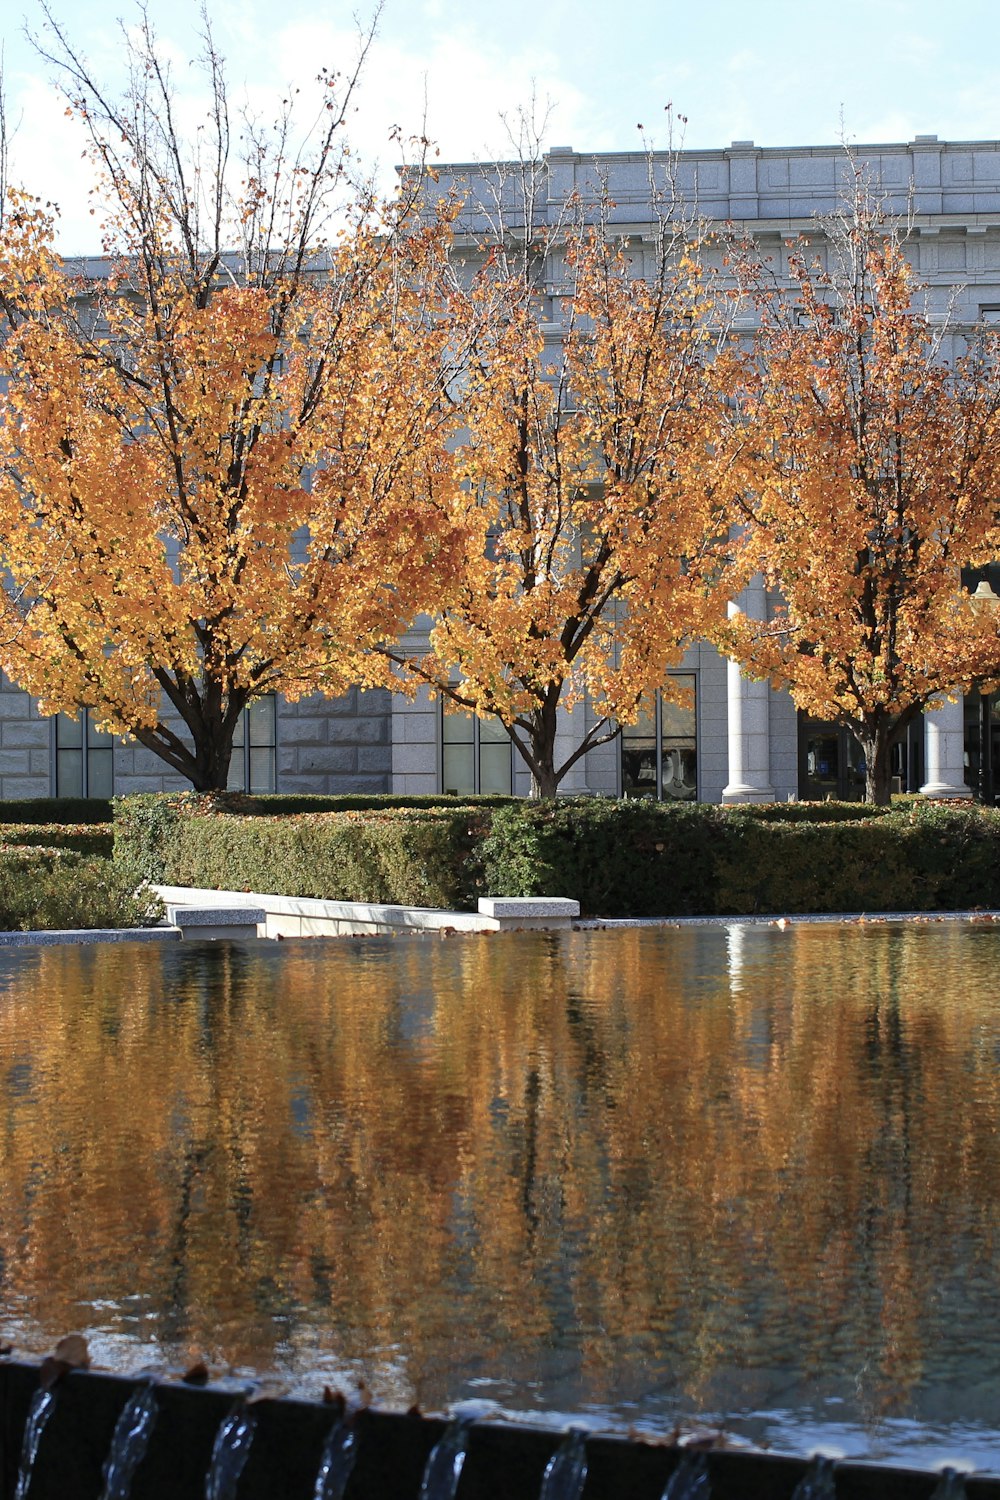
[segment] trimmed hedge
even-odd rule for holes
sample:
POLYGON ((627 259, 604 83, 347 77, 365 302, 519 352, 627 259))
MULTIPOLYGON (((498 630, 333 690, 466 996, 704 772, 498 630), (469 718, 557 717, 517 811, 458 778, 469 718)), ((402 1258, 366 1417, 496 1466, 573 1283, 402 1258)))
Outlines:
POLYGON ((163 915, 163 904, 149 891, 136 892, 131 881, 107 858, 87 856, 65 848, 0 848, 0 931, 35 931, 88 928, 129 928, 155 922, 163 915))
MULTIPOLYGON (((726 808, 727 816, 735 818, 747 818, 758 822, 779 823, 832 823, 855 822, 881 817, 902 806, 905 799, 896 799, 892 808, 857 802, 840 802, 834 801, 781 803, 739 804, 726 808)), ((913 798, 907 798, 907 805, 913 798)))
POLYGON ((575 897, 585 914, 618 917, 1000 908, 1000 811, 908 800, 891 809, 859 808, 859 804, 776 804, 768 808, 585 799, 542 802, 485 799, 412 807, 386 798, 372 809, 277 816, 235 811, 232 799, 184 794, 122 798, 115 808, 115 859, 124 876, 163 883, 460 909, 472 908, 479 894, 575 897))
POLYGON ((236 814, 218 798, 184 794, 122 798, 115 807, 115 863, 136 882, 146 879, 163 884, 224 888, 311 897, 454 908, 474 904, 475 871, 469 858, 485 832, 487 813, 462 804, 424 809, 397 806, 363 812, 316 812, 278 817, 236 814))
POLYGON ((110 824, 112 820, 112 803, 109 799, 89 798, 44 798, 0 799, 0 824, 64 825, 71 824, 110 824))
MULTIPOLYGON (((446 794, 286 794, 282 793, 250 794, 239 792, 220 792, 206 795, 215 809, 250 816, 279 816, 303 813, 384 811, 400 808, 419 810, 454 809, 469 806, 470 797, 446 794)), ((497 807, 516 803, 522 799, 505 794, 480 794, 473 799, 477 807, 497 807)), ((200 794, 182 793, 174 796, 186 797, 200 794)))
POLYGON ((1000 906, 1000 812, 985 808, 910 801, 898 808, 857 810, 857 804, 815 804, 819 818, 806 821, 802 804, 775 804, 772 809, 643 803, 531 804, 495 815, 482 851, 484 885, 496 893, 576 896, 584 913, 614 917, 955 910, 1000 906))
POLYGON ((493 813, 489 833, 478 851, 483 891, 502 896, 568 896, 579 900, 582 912, 609 916, 698 915, 715 909, 706 905, 713 887, 716 866, 725 838, 726 810, 706 804, 682 803, 667 805, 644 800, 566 800, 520 803, 493 813))
POLYGON ((99 855, 109 859, 113 855, 114 833, 111 823, 61 824, 21 823, 0 823, 0 847, 42 847, 64 849, 90 855, 99 855))

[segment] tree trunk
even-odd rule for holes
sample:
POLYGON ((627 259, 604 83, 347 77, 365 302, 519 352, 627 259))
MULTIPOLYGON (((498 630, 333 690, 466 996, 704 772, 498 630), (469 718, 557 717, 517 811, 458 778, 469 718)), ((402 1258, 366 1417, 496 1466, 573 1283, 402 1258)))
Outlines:
POLYGON ((195 745, 194 767, 190 777, 194 790, 202 792, 224 791, 227 787, 233 748, 233 735, 229 734, 205 739, 204 743, 195 745))
POLYGON ((864 754, 866 771, 865 802, 878 806, 889 806, 891 799, 891 770, 890 737, 884 726, 878 726, 865 733, 857 733, 864 754))
POLYGON ((201 792, 225 791, 227 787, 235 733, 248 699, 246 692, 238 692, 218 679, 207 676, 195 692, 196 702, 190 705, 190 711, 184 715, 193 741, 193 770, 188 773, 194 789, 201 792))
POLYGON ((532 768, 530 794, 531 799, 553 798, 557 795, 558 781, 554 769, 551 764, 540 768, 532 768))
POLYGON ((555 746, 557 719, 557 699, 545 700, 543 707, 530 713, 531 785, 530 795, 532 799, 555 798, 560 780, 555 764, 555 746))
POLYGON ((249 695, 230 692, 225 699, 215 684, 209 684, 206 691, 196 689, 189 679, 179 683, 165 671, 157 674, 166 699, 177 712, 180 723, 165 717, 151 728, 138 728, 134 731, 136 740, 157 755, 166 765, 189 781, 195 792, 225 791, 228 782, 234 737, 249 695))

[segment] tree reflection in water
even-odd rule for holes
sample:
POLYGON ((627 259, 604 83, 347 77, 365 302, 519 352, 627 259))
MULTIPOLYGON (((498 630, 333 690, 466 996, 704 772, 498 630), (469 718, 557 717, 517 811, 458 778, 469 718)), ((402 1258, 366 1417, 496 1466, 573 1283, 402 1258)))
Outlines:
POLYGON ((97 1359, 130 1369, 152 1356, 179 1363, 196 1353, 227 1366, 285 1375, 303 1392, 363 1374, 380 1399, 440 1406, 467 1394, 492 1396, 511 1408, 597 1409, 624 1421, 666 1421, 698 1410, 817 1425, 915 1417, 942 1426, 997 1410, 1000 1134, 1000 1016, 992 998, 999 937, 985 926, 875 924, 865 927, 649 930, 472 938, 41 949, 0 954, 0 1247, 5 1336, 39 1352, 70 1327, 88 1330, 97 1359))

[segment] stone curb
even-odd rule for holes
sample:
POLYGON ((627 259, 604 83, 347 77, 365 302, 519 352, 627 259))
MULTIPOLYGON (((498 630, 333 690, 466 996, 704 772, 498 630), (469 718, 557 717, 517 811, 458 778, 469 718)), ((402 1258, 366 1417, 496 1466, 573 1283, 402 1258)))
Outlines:
POLYGON ((908 911, 904 912, 785 914, 643 918, 581 918, 573 922, 574 930, 662 927, 681 928, 685 927, 778 926, 833 924, 883 925, 900 922, 923 924, 934 922, 960 921, 987 924, 1000 923, 1000 909, 974 909, 962 911, 908 911))
MULTIPOLYGON (((644 918, 624 919, 603 918, 573 919, 565 924, 576 931, 652 928, 681 928, 751 926, 762 927, 831 924, 857 924, 878 926, 901 922, 920 924, 948 922, 968 922, 986 925, 1000 924, 1000 909, 974 909, 956 912, 855 913, 644 918)), ((165 923, 156 927, 125 929, 90 929, 14 932, 0 932, 0 947, 24 946, 91 945, 104 943, 181 941, 184 935, 179 927, 165 923)), ((475 914, 450 912, 419 908, 395 908, 414 915, 417 919, 410 927, 398 926, 395 931, 497 931, 498 927, 476 918, 475 914), (419 922, 421 916, 429 917, 431 921, 419 922)), ((242 920, 234 936, 240 940, 248 940, 252 923, 242 920)), ((526 921, 516 925, 521 930, 531 930, 526 921)), ((248 894, 246 903, 249 907, 255 898, 248 894)), ((191 937, 206 935, 191 931, 191 937)))
POLYGON ((168 925, 144 928, 54 930, 50 931, 0 932, 0 947, 28 945, 49 946, 70 944, 89 945, 103 943, 181 941, 182 934, 179 928, 168 925))
POLYGON ((235 911, 250 909, 261 911, 261 935, 270 938, 395 934, 407 932, 496 932, 514 930, 570 930, 579 912, 578 902, 562 898, 480 898, 478 912, 464 912, 373 902, 353 902, 250 892, 159 885, 152 887, 170 911, 186 907, 235 911))

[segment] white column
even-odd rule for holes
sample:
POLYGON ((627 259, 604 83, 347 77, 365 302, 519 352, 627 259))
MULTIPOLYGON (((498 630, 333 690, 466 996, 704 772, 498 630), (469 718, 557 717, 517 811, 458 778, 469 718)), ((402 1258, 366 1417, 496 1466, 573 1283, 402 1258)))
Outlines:
POLYGON ((927 780, 920 790, 922 795, 934 798, 957 797, 969 798, 972 794, 965 780, 964 747, 964 706, 962 696, 953 701, 943 696, 931 705, 925 716, 925 759, 927 780))
MULTIPOLYGON (((751 681, 744 677, 738 662, 731 659, 727 663, 728 751, 729 780, 723 791, 723 803, 762 802, 775 801, 776 794, 770 780, 769 683, 751 681)), ((766 616, 766 596, 763 584, 748 587, 743 596, 745 611, 750 618, 764 620, 766 616)), ((731 601, 727 608, 730 618, 742 612, 739 606, 731 601)))

